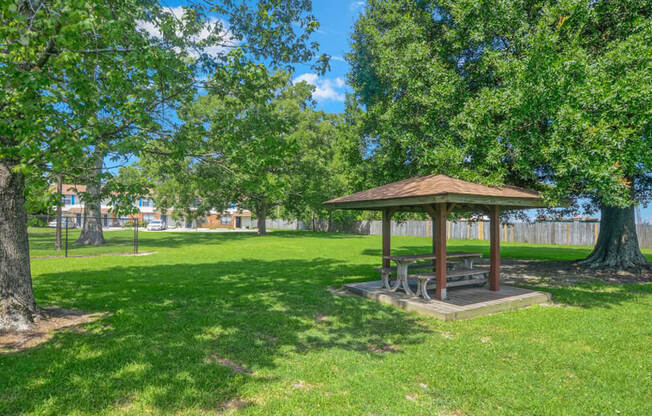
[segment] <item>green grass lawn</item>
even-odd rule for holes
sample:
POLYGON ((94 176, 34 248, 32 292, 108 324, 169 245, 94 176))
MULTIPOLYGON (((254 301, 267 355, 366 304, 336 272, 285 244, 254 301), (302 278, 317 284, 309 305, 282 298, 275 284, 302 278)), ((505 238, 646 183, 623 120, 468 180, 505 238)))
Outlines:
MULTIPOLYGON (((134 233, 133 229, 127 229, 116 231, 104 231, 104 237, 108 244, 100 246, 92 246, 78 245, 74 244, 81 232, 80 228, 68 230, 68 256, 83 255, 92 255, 112 253, 128 253, 133 252, 134 246, 134 233)), ((28 231, 30 246, 30 256, 64 256, 64 250, 58 251, 55 250, 55 228, 30 227, 28 231)), ((139 240, 142 240, 144 234, 149 232, 139 229, 139 240)), ((65 230, 63 239, 65 239, 65 230)))
MULTIPOLYGON (((265 415, 278 414, 392 415, 599 414, 642 415, 652 413, 652 284, 611 286, 595 283, 549 289, 558 306, 539 306, 465 321, 440 322, 357 297, 343 297, 330 294, 326 287, 377 278, 371 267, 379 265, 380 237, 276 231, 266 238, 244 233, 141 233, 140 249, 158 252, 144 257, 105 257, 32 260, 35 292, 39 305, 109 312, 110 316, 84 326, 85 331, 62 331, 48 342, 29 351, 0 355, 0 415, 33 414, 43 415, 84 414, 131 415, 154 414, 195 415, 228 413, 265 415), (235 363, 251 373, 233 372, 228 363, 235 363), (230 410, 238 402, 242 410, 230 410)), ((590 248, 503 244, 502 256, 547 259, 575 259, 587 255, 590 248)), ((432 246, 428 238, 394 237, 392 242, 395 252, 424 252, 432 246)), ((475 241, 449 241, 449 250, 489 251, 485 243, 475 241)), ((109 240, 129 239, 130 231, 111 232, 109 240)))

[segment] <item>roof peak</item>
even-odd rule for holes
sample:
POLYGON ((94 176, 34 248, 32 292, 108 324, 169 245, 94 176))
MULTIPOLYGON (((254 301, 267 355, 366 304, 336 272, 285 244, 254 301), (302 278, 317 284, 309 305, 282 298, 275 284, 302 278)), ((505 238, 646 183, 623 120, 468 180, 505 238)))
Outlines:
POLYGON ((422 205, 440 202, 453 202, 457 203, 463 200, 475 200, 477 204, 498 205, 516 205, 517 199, 519 204, 523 205, 542 206, 542 199, 538 192, 508 185, 492 186, 475 183, 440 173, 434 173, 429 175, 413 177, 393 182, 325 202, 336 206, 345 204, 350 207, 363 203, 368 206, 377 201, 386 201, 379 204, 387 207, 391 199, 397 205, 405 204, 414 205, 422 205))

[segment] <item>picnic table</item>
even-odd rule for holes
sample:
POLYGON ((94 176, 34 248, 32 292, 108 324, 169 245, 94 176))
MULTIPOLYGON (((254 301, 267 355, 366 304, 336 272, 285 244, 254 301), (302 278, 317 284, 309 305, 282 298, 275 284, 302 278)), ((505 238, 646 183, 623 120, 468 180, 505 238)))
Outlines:
MULTIPOLYGON (((394 292, 401 288, 407 294, 411 296, 420 296, 427 300, 430 300, 427 290, 427 282, 434 277, 436 273, 423 273, 412 275, 408 275, 408 267, 413 264, 421 260, 435 260, 437 256, 433 253, 428 253, 424 254, 402 255, 395 255, 383 256, 384 259, 388 259, 396 263, 396 268, 397 282, 393 287, 388 280, 393 268, 381 268, 382 282, 382 287, 394 292), (409 278, 414 278, 418 280, 416 295, 409 286, 409 278)), ((464 269, 453 274, 449 274, 449 277, 464 276, 471 274, 479 274, 473 271, 473 260, 482 257, 481 253, 453 253, 446 254, 446 259, 459 259, 463 261, 464 265, 464 269)), ((433 264, 422 264, 418 268, 432 268, 433 264)), ((481 270, 479 273, 484 274, 481 270)))

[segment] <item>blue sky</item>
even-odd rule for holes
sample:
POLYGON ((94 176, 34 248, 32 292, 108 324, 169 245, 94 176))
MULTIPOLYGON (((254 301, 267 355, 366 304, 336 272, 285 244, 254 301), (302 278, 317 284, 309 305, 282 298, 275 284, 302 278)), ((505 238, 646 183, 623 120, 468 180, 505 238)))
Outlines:
MULTIPOLYGON (((331 112, 341 112, 344 108, 343 104, 345 93, 351 90, 345 85, 346 75, 349 70, 349 64, 343 59, 345 53, 349 50, 352 27, 358 15, 364 6, 365 2, 356 0, 314 0, 313 5, 313 11, 320 23, 320 29, 314 36, 315 41, 320 42, 320 53, 326 53, 331 56, 331 71, 311 83, 316 84, 317 89, 314 97, 318 103, 318 108, 331 112)), ((312 75, 311 78, 316 78, 314 72, 310 70, 309 65, 296 66, 296 75, 300 78, 312 75)))

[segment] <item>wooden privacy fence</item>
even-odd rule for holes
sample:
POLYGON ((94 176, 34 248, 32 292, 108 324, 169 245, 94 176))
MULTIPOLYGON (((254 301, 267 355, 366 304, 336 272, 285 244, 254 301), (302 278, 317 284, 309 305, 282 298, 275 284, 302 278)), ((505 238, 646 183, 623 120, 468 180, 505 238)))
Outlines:
MULTIPOLYGON (((501 241, 512 242, 520 242, 542 244, 593 246, 597 240, 599 229, 599 222, 537 222, 533 223, 504 223, 500 225, 501 241)), ((489 221, 447 221, 447 238, 454 239, 489 240, 489 221)), ((410 221, 398 222, 392 221, 392 235, 403 236, 431 237, 432 226, 430 221, 410 221)), ((381 235, 381 221, 360 221, 348 224, 335 223, 331 225, 331 231, 370 235, 381 235)), ((298 220, 291 220, 267 219, 267 228, 275 229, 313 230, 313 221, 305 222, 298 220)), ((640 248, 652 248, 652 224, 637 224, 637 231, 640 248)), ((328 231, 328 224, 327 220, 314 220, 314 231, 328 231)))

